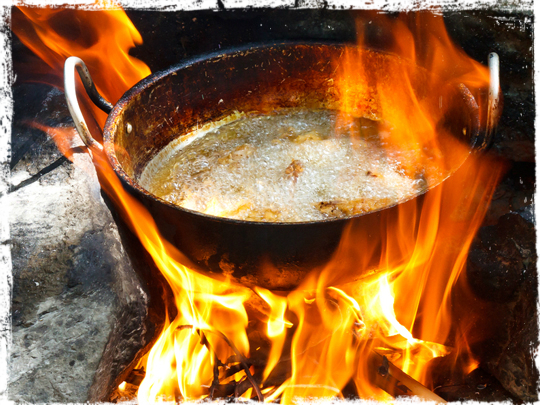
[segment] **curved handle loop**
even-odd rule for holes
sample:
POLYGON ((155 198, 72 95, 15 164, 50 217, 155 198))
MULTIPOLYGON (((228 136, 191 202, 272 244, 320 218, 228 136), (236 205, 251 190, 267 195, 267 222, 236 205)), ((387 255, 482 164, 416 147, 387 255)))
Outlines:
POLYGON ((499 55, 493 52, 488 55, 488 63, 490 78, 488 100, 488 106, 486 127, 487 137, 490 138, 499 119, 501 112, 500 80, 499 71, 499 55))
POLYGON ((485 125, 484 131, 480 131, 480 114, 479 107, 475 98, 468 88, 462 83, 459 84, 458 88, 470 111, 475 112, 472 118, 474 122, 473 126, 477 128, 476 130, 474 146, 474 151, 482 151, 486 149, 490 146, 495 128, 501 115, 502 107, 502 98, 500 88, 499 63, 499 56, 495 53, 490 53, 488 56, 489 80, 487 107, 485 125))
POLYGON ((77 70, 86 91, 89 97, 95 105, 108 114, 112 109, 112 104, 105 100, 98 92, 92 80, 89 72, 85 64, 80 58, 72 56, 67 59, 64 66, 64 86, 67 105, 76 127, 79 134, 86 146, 93 147, 103 151, 103 147, 99 142, 95 141, 91 135, 78 103, 75 84, 75 70, 77 70))

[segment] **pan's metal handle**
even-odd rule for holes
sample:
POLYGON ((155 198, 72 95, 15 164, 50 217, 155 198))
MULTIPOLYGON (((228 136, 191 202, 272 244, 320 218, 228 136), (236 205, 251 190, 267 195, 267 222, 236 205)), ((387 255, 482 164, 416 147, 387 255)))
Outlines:
POLYGON ((469 109, 473 114, 472 118, 474 122, 473 125, 472 138, 475 139, 474 146, 474 151, 481 151, 485 150, 490 146, 494 132, 502 111, 502 97, 500 89, 499 62, 499 58, 497 54, 492 52, 488 56, 489 79, 487 109, 485 119, 485 126, 483 130, 480 130, 480 110, 476 100, 473 95, 465 85, 461 83, 458 87, 461 94, 469 109))
POLYGON ((499 56, 493 52, 488 55, 488 63, 490 78, 488 100, 488 106, 486 126, 487 137, 490 138, 496 125, 500 117, 502 104, 501 103, 500 87, 499 64, 499 56))
POLYGON ((489 81, 487 111, 485 124, 485 128, 475 147, 479 151, 487 149, 491 144, 494 132, 501 114, 502 108, 502 98, 500 88, 499 63, 499 56, 493 52, 488 55, 489 81))
POLYGON ((80 58, 72 56, 67 59, 64 66, 64 86, 66 99, 69 111, 73 119, 78 132, 85 144, 90 148, 94 147, 103 150, 103 146, 98 142, 93 139, 81 111, 77 100, 75 76, 75 70, 77 70, 86 91, 91 100, 102 110, 108 115, 112 109, 112 104, 105 100, 98 92, 92 80, 89 72, 85 64, 80 58))

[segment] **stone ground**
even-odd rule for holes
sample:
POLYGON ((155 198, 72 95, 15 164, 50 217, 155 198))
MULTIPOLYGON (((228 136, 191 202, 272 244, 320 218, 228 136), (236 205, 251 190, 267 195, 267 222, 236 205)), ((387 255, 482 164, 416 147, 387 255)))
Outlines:
MULTIPOLYGON (((14 286, 12 313, 13 329, 11 355, 9 361, 9 398, 16 401, 41 402, 85 402, 88 398, 88 392, 114 324, 123 295, 120 290, 126 290, 124 276, 130 273, 130 263, 124 252, 113 220, 100 195, 100 189, 90 157, 82 150, 73 154, 75 164, 62 159, 51 138, 41 131, 28 126, 23 122, 34 119, 42 123, 53 117, 56 124, 69 121, 63 93, 51 87, 40 85, 23 85, 15 89, 15 100, 24 99, 26 93, 32 93, 34 106, 16 107, 13 150, 15 156, 30 140, 31 146, 18 162, 12 161, 12 190, 4 199, 9 206, 9 215, 14 286), (59 160, 61 165, 37 179, 36 173, 59 160)), ((131 299, 145 302, 143 292, 133 288, 131 299)))

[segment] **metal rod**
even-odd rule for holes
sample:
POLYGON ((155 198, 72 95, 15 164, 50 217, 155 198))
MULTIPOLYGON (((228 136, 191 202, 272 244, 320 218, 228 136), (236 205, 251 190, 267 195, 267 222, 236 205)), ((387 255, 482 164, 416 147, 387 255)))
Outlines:
POLYGON ((486 130, 490 136, 493 131, 499 118, 500 110, 500 84, 499 61, 499 56, 493 52, 488 55, 488 64, 490 76, 490 83, 488 97, 487 127, 486 130))
POLYGON ((112 105, 102 98, 97 91, 90 76, 85 64, 80 58, 71 56, 67 59, 64 66, 64 87, 67 105, 76 127, 79 134, 86 146, 92 148, 96 148, 102 152, 103 146, 92 137, 81 110, 77 99, 75 71, 77 71, 90 98, 101 109, 108 113, 112 109, 112 105))

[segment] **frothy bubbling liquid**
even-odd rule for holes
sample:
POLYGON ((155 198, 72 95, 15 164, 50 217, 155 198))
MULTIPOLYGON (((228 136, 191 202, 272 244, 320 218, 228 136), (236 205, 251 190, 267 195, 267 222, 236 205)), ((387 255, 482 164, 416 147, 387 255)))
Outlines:
POLYGON ((355 215, 390 206, 424 192, 428 184, 421 174, 410 178, 400 165, 408 152, 390 153, 383 143, 385 129, 380 123, 362 118, 345 117, 332 110, 287 110, 269 115, 246 116, 195 136, 184 142, 174 142, 157 155, 146 167, 139 181, 142 187, 164 200, 183 207, 212 215, 243 220, 273 222, 303 222, 355 215))

